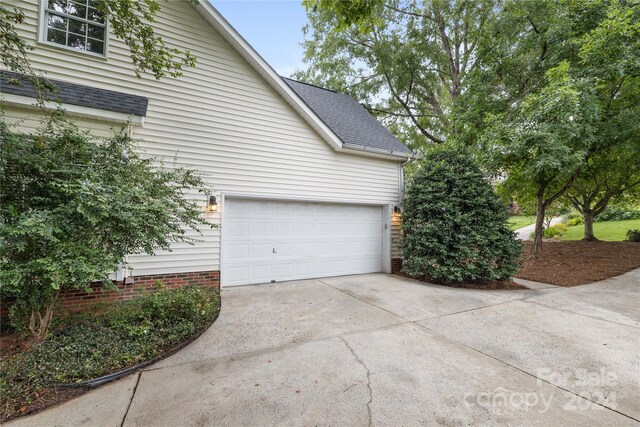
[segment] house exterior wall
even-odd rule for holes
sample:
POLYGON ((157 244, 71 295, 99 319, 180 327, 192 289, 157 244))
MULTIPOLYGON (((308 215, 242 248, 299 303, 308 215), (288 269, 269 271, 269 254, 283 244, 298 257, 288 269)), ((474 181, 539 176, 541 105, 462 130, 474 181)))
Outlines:
MULTIPOLYGON (((175 155, 179 165, 197 170, 215 195, 246 194, 283 198, 339 202, 397 204, 399 195, 398 161, 335 152, 233 49, 186 1, 162 2, 155 28, 169 46, 187 47, 197 59, 197 67, 186 70, 180 79, 166 77, 158 81, 148 74, 136 79, 126 46, 110 34, 106 59, 38 43, 39 1, 7 0, 4 7, 19 7, 25 11, 26 19, 19 27, 21 35, 36 49, 28 54, 34 69, 45 72, 50 78, 147 97, 150 101, 143 126, 132 126, 131 133, 144 153, 164 160, 171 166, 175 155)), ((220 228, 204 228, 196 245, 174 244, 171 252, 160 252, 155 256, 133 255, 128 258, 134 276, 140 276, 220 270, 220 228)), ((204 213, 206 199, 204 195, 192 194, 202 201, 203 213, 211 225, 219 225, 224 205, 215 213, 204 213)), ((93 127, 101 137, 114 123, 94 121, 93 125, 85 120, 80 126, 93 127)), ((8 108, 7 119, 23 118, 29 112, 8 108)), ((26 127, 36 122, 26 121, 21 126, 26 127)), ((398 226, 391 229, 397 236, 398 226)))

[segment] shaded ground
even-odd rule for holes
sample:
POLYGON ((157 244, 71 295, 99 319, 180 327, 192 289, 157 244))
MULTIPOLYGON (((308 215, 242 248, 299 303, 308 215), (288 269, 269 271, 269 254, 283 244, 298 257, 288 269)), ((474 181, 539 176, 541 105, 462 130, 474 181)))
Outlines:
MULTIPOLYGON (((524 260, 521 270, 514 276, 518 278, 568 287, 590 283, 616 276, 640 267, 640 243, 632 242, 607 242, 599 241, 595 242, 575 241, 545 241, 539 258, 531 260, 524 260)), ((524 252, 525 258, 531 251, 531 242, 524 241, 524 252)))
MULTIPOLYGON (((472 282, 454 282, 447 284, 440 284, 443 286, 466 289, 491 290, 522 290, 529 289, 527 286, 517 283, 512 280, 507 280, 503 281, 494 281, 472 282)), ((431 284, 437 285, 439 284, 427 277, 412 277, 400 272, 395 272, 394 274, 403 277, 424 282, 431 284)))
POLYGON ((620 277, 576 288, 547 287, 535 290, 486 291, 448 288, 385 274, 360 275, 223 289, 222 315, 206 333, 183 351, 136 374, 41 413, 6 423, 11 426, 76 425, 171 426, 175 425, 226 426, 251 425, 539 425, 637 425, 640 418, 640 391, 637 372, 637 344, 640 337, 639 269, 620 277))

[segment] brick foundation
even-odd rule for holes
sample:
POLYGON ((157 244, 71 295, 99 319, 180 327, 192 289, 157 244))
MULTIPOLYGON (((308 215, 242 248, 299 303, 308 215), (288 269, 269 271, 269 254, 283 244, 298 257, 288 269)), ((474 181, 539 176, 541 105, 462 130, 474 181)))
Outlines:
POLYGON ((402 268, 403 260, 402 258, 392 258, 391 263, 391 269, 392 273, 396 273, 400 272, 402 268))
POLYGON ((161 282, 169 289, 175 289, 187 285, 211 286, 219 288, 220 284, 219 279, 219 271, 202 271, 196 272, 135 276, 132 277, 134 283, 130 283, 131 278, 127 278, 127 283, 119 282, 114 282, 120 291, 104 291, 100 284, 92 285, 93 292, 89 293, 76 290, 67 290, 62 292, 60 296, 60 306, 71 312, 76 312, 81 311, 92 305, 102 301, 119 301, 128 300, 142 293, 146 290, 153 288, 157 281, 161 282))

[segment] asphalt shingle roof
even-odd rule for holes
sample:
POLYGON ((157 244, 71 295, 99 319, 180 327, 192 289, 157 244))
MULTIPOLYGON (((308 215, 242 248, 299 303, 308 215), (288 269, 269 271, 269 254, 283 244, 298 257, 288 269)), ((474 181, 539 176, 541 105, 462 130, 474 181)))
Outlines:
MULTIPOLYGON (((140 116, 146 116, 148 102, 148 98, 134 95, 56 80, 48 79, 57 89, 56 93, 47 95, 51 100, 58 101, 62 103, 140 116)), ((2 93, 31 97, 36 97, 37 93, 29 78, 23 75, 6 71, 0 71, 0 88, 2 93), (22 84, 14 84, 17 80, 22 84)))
POLYGON ((354 99, 348 95, 340 93, 283 77, 283 79, 294 91, 341 140, 347 148, 367 148, 407 155, 414 153, 402 143, 385 127, 379 122, 360 104, 354 99))

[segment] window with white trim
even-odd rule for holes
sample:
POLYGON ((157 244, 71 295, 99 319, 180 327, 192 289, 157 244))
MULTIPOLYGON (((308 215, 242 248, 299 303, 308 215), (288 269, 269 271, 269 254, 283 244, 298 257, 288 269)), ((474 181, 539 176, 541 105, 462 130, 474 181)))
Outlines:
POLYGON ((95 7, 95 0, 45 0, 43 6, 43 16, 44 22, 42 26, 43 30, 42 40, 54 44, 99 55, 105 55, 107 32, 106 23, 99 11, 95 7))

